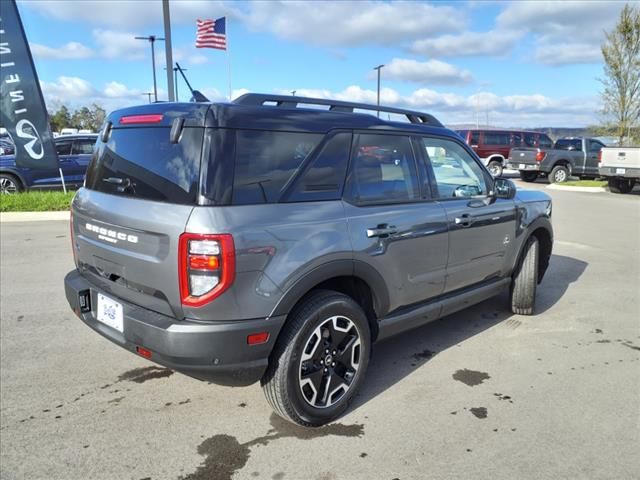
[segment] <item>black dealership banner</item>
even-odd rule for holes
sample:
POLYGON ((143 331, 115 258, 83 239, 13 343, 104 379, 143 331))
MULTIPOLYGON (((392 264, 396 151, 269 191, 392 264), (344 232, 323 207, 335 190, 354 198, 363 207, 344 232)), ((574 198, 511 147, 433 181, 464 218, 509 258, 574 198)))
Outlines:
POLYGON ((32 58, 15 0, 1 0, 0 21, 0 125, 8 130, 15 144, 15 161, 18 166, 36 168, 58 168, 58 160, 52 139, 47 112, 32 58))

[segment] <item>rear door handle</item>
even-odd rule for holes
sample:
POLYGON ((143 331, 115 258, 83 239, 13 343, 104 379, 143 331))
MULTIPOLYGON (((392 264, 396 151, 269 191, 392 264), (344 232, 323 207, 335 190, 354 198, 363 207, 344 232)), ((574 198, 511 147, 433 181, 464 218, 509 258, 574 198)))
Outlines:
POLYGON ((392 234, 397 233, 397 228, 394 226, 390 226, 386 224, 381 224, 373 228, 368 228, 366 232, 368 238, 377 237, 386 237, 392 234))
POLYGON ((470 214, 463 214, 458 217, 455 217, 454 221, 456 225, 459 225, 463 227, 468 227, 472 225, 473 224, 473 220, 470 214))

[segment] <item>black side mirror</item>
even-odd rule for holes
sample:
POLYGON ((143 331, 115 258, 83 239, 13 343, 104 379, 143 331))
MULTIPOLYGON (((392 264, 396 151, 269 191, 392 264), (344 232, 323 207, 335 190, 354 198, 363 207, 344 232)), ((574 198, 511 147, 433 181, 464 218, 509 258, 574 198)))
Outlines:
POLYGON ((508 179, 499 177, 495 178, 494 185, 494 194, 496 198, 507 199, 512 199, 515 197, 517 188, 514 182, 508 179))

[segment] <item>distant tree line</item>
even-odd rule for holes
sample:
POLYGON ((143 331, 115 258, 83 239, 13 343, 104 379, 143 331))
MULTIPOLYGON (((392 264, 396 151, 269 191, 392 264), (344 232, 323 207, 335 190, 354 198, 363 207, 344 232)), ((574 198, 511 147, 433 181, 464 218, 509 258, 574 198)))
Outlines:
POLYGON ((96 132, 101 128, 106 116, 106 111, 99 105, 95 103, 89 107, 84 106, 72 111, 67 106, 63 105, 55 112, 49 111, 49 118, 52 131, 60 132, 64 128, 87 129, 96 132))

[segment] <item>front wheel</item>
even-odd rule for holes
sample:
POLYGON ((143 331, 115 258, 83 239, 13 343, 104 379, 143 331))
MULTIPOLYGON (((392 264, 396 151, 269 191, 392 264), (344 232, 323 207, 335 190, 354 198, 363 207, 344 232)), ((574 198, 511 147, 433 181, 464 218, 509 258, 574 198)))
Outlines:
POLYGON ((344 413, 364 379, 370 356, 370 329, 364 310, 351 298, 335 291, 319 290, 312 293, 295 308, 279 337, 270 359, 269 366, 262 379, 261 384, 267 400, 278 415, 287 420, 305 426, 321 426, 334 420, 344 413))
POLYGON ((512 313, 524 315, 532 315, 534 310, 538 276, 539 240, 533 235, 527 242, 520 258, 513 276, 510 288, 510 308, 512 313))
POLYGON ((489 162, 488 167, 489 172, 493 175, 491 176, 497 177, 501 176, 503 172, 503 166, 501 162, 497 161, 493 161, 489 162))
POLYGON ((608 178, 608 184, 609 188, 612 193, 623 193, 623 194, 631 192, 633 188, 635 183, 635 179, 612 178, 608 178))
POLYGON ((519 173, 522 180, 529 183, 534 182, 535 182, 538 177, 538 173, 536 172, 524 171, 520 171, 519 173))

